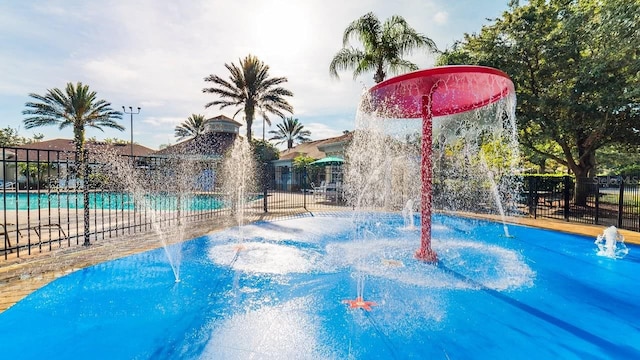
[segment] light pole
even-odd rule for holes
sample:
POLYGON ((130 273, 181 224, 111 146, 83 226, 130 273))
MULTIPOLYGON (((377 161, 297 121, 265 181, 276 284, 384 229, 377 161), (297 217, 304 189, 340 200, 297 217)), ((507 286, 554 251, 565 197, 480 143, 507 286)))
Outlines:
POLYGON ((133 160, 134 153, 133 148, 133 115, 135 114, 139 114, 141 109, 141 107, 137 107, 137 111, 135 113, 130 105, 129 107, 129 111, 126 111, 125 106, 122 106, 124 114, 130 114, 131 127, 130 129, 131 135, 131 139, 130 148, 131 154, 130 154, 133 160))

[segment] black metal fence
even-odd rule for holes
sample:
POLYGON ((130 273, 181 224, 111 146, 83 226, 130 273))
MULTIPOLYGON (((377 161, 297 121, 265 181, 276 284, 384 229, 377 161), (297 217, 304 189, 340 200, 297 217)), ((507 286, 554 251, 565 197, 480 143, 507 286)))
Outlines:
POLYGON ((525 214, 535 217, 542 217, 560 219, 573 222, 609 226, 635 231, 640 231, 640 175, 635 174, 631 175, 624 174, 615 176, 605 176, 577 179, 570 176, 555 177, 527 176, 523 178, 523 192, 521 200, 525 214))
POLYGON ((340 165, 313 167, 298 170, 288 168, 276 167, 271 164, 265 164, 262 170, 262 177, 263 181, 260 186, 263 197, 263 212, 274 212, 299 209, 307 211, 313 211, 339 209, 346 206, 344 191, 342 184, 342 169, 340 165))
MULTIPOLYGON (((137 157, 109 155, 109 151, 94 151, 85 153, 86 161, 80 161, 73 152, 16 148, 0 148, 0 253, 5 259, 64 247, 90 244, 107 238, 181 226, 183 222, 213 218, 232 214, 235 206, 226 199, 222 179, 218 179, 220 161, 216 159, 182 159, 178 157, 137 157)), ((553 218, 589 224, 610 225, 640 232, 640 174, 577 180, 572 177, 549 177, 525 176, 522 181, 522 195, 517 209, 521 215, 553 218)), ((260 169, 256 188, 251 192, 245 206, 245 213, 283 215, 294 212, 342 210, 346 209, 341 166, 311 167, 299 170, 264 164, 260 169)))
MULTIPOLYGON (((110 154, 107 148, 85 152, 86 161, 80 161, 73 152, 16 148, 0 148, 0 255, 6 258, 78 245, 87 245, 108 238, 176 227, 185 222, 231 215, 235 209, 226 196, 224 186, 219 176, 221 162, 217 159, 182 159, 178 157, 134 157, 110 154)), ((248 195, 244 210, 246 214, 311 211, 344 206, 340 184, 335 175, 340 169, 285 172, 269 164, 263 167, 257 182, 257 188, 248 195)))
POLYGON ((63 246, 84 245, 106 238, 179 226, 180 222, 217 216, 229 211, 211 182, 211 175, 215 174, 216 161, 206 160, 188 161, 167 157, 142 157, 116 156, 106 151, 85 152, 86 161, 80 161, 74 152, 17 148, 0 148, 0 252, 6 260, 9 256, 19 257, 24 253, 40 252, 63 246), (190 176, 178 176, 187 172, 190 176))

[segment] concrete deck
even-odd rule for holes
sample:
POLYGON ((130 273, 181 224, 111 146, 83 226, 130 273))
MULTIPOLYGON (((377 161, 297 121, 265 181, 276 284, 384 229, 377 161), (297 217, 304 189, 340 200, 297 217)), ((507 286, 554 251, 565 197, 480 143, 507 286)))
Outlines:
MULTIPOLYGON (((88 266, 161 247, 157 234, 151 231, 147 233, 130 235, 96 241, 90 247, 80 246, 66 247, 5 260, 0 260, 0 312, 5 310, 34 291, 59 277, 88 266)), ((520 217, 510 217, 505 220, 513 224, 517 224, 588 236, 594 238, 603 232, 604 226, 578 224, 548 219, 520 217)), ((215 218, 188 223, 182 237, 176 237, 174 242, 195 238, 236 225, 236 221, 232 218, 219 216, 215 218)), ((286 209, 259 214, 253 214, 248 217, 247 222, 262 220, 280 219, 289 216, 298 216, 309 212, 300 209, 286 209)), ((640 233, 620 230, 627 243, 640 244, 640 233)), ((458 215, 473 218, 501 221, 499 216, 485 215, 466 213, 458 215)), ((346 211, 345 207, 325 207, 322 211, 346 211)))

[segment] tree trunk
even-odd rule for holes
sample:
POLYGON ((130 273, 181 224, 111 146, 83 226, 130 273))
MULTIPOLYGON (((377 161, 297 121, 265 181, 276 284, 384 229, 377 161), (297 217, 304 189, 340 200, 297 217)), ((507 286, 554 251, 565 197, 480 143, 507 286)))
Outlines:
POLYGON ((290 149, 293 147, 293 141, 292 139, 288 139, 287 142, 287 148, 290 149))
POLYGON ((74 138, 76 165, 75 163, 73 171, 76 178, 83 176, 80 170, 85 161, 84 155, 84 133, 85 131, 83 127, 74 126, 74 138))
POLYGON ((253 104, 248 101, 245 105, 245 120, 247 128, 247 140, 250 144, 251 143, 252 137, 252 125, 254 117, 255 112, 255 108, 253 104))
POLYGON ((587 206, 587 200, 591 192, 590 183, 588 175, 588 171, 585 169, 579 169, 577 172, 574 168, 575 182, 574 201, 576 205, 581 206, 587 206))
POLYGON ((374 75, 374 81, 377 83, 379 83, 385 80, 386 75, 383 68, 383 64, 382 63, 377 66, 376 72, 374 75))
POLYGON ((586 155, 581 157, 579 163, 571 167, 572 170, 576 178, 575 184, 574 199, 575 204, 579 206, 586 206, 589 195, 591 195, 593 191, 593 179, 595 176, 595 154, 591 152, 586 155))

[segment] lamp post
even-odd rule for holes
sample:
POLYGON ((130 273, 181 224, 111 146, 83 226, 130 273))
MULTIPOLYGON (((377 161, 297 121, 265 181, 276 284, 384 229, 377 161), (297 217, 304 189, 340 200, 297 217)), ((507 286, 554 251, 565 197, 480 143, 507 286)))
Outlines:
POLYGON ((135 114, 139 114, 141 109, 141 107, 137 107, 137 111, 135 113, 130 105, 129 107, 129 111, 126 111, 125 106, 122 106, 124 114, 130 114, 131 128, 130 127, 131 137, 130 149, 132 160, 134 155, 133 146, 133 115, 135 114))

